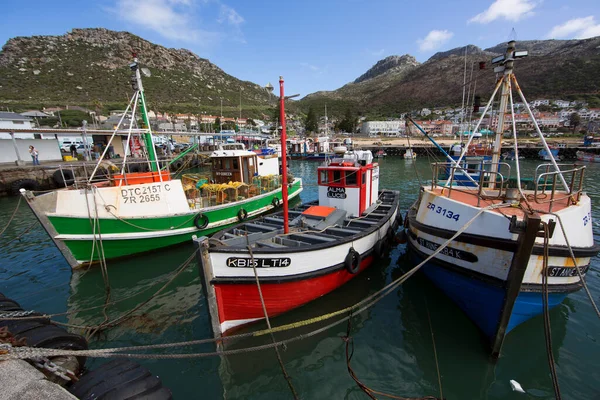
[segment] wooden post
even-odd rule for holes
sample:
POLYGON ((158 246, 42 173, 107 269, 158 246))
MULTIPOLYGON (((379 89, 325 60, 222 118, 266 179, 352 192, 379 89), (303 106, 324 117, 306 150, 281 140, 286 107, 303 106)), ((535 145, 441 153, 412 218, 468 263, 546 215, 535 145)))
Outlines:
POLYGON ((536 212, 532 215, 525 214, 524 222, 518 222, 515 216, 511 219, 510 228, 510 232, 519 232, 518 243, 518 248, 513 257, 511 265, 507 276, 505 297, 503 307, 495 337, 492 343, 492 358, 495 360, 499 357, 501 349, 515 302, 520 292, 522 282, 532 251, 538 233, 540 229, 541 218, 536 212))

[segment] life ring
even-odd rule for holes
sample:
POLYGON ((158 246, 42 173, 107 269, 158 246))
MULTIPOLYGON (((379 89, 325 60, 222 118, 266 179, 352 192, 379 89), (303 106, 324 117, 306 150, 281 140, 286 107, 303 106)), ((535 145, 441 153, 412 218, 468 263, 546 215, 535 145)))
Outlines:
POLYGON ((272 200, 272 206, 274 207, 278 207, 280 204, 280 199, 276 197, 275 196, 272 200))
POLYGON ((351 274, 355 274, 359 272, 361 260, 361 257, 359 253, 351 247, 344 261, 344 266, 349 273, 351 274))
POLYGON ((248 212, 244 209, 243 208, 239 210, 237 214, 238 220, 241 221, 245 220, 248 216, 248 212))
POLYGON ((204 229, 208 226, 209 222, 209 220, 207 216, 201 213, 200 213, 195 216, 193 223, 199 229, 204 229))
POLYGON ((74 183, 74 175, 72 171, 68 169, 57 169, 53 174, 53 179, 58 187, 65 187, 74 183))

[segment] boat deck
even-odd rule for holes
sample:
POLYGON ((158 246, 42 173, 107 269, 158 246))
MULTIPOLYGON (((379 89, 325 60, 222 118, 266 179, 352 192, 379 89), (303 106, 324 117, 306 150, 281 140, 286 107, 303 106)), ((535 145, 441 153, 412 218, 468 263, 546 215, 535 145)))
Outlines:
POLYGON ((289 233, 284 235, 283 226, 284 222, 283 211, 243 223, 216 234, 211 244, 212 249, 223 248, 229 250, 233 248, 244 249, 249 245, 257 252, 280 251, 287 248, 296 249, 306 247, 325 246, 334 241, 345 241, 379 228, 389 220, 398 206, 399 192, 385 190, 380 193, 379 201, 366 211, 359 217, 348 218, 345 210, 326 207, 321 207, 329 210, 318 210, 318 202, 307 203, 289 210, 289 233), (317 211, 309 211, 310 207, 317 211))
MULTIPOLYGON (((452 189, 437 187, 436 188, 427 190, 438 196, 442 196, 475 207, 486 207, 491 205, 504 203, 504 199, 497 199, 479 198, 479 193, 477 188, 469 189, 468 188, 452 189)), ((571 197, 564 192, 556 192, 554 201, 550 202, 550 194, 537 194, 538 199, 537 203, 534 198, 534 191, 528 190, 524 190, 527 200, 533 209, 539 213, 543 214, 551 212, 558 212, 573 204, 571 197)), ((518 217, 524 217, 524 210, 528 210, 527 202, 523 199, 521 199, 518 206, 514 206, 496 209, 492 211, 510 216, 515 215, 518 217)), ((486 190, 488 197, 497 197, 499 190, 486 190)))

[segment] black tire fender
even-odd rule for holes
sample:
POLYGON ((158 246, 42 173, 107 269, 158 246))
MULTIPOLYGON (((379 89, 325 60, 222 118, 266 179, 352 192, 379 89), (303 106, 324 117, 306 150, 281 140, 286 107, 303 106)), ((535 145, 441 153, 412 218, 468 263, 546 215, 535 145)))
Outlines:
POLYGON ((394 236, 395 238, 394 229, 390 226, 387 231, 385 238, 386 242, 387 242, 388 246, 392 246, 394 242, 394 236))
POLYGON ((244 209, 242 208, 238 211, 237 216, 238 220, 241 221, 242 221, 248 218, 248 212, 244 209))
POLYGON ((11 194, 15 195, 19 195, 21 189, 31 190, 33 191, 38 189, 39 187, 38 182, 32 179, 20 179, 15 181, 10 184, 10 190, 11 194))
POLYGON ((72 171, 68 169, 57 169, 53 174, 53 179, 57 186, 62 187, 68 186, 73 184, 75 179, 74 175, 72 171))
POLYGON ((279 198, 275 197, 273 198, 271 203, 273 207, 277 207, 281 204, 281 200, 279 198))
POLYGON ((389 247, 385 238, 380 240, 378 240, 373 249, 376 259, 381 259, 386 258, 389 252, 389 247))
POLYGON ((361 257, 359 253, 355 249, 351 247, 344 261, 344 266, 350 274, 355 274, 359 272, 360 268, 361 261, 361 257))
POLYGON ((209 220, 207 216, 201 213, 200 213, 195 216, 193 223, 199 229, 204 229, 208 226, 209 222, 209 220))
POLYGON ((139 364, 130 360, 124 359, 115 359, 104 364, 93 370, 82 375, 79 380, 68 388, 69 392, 78 398, 83 400, 87 400, 103 398, 124 399, 168 400, 173 398, 170 390, 162 386, 161 380, 147 369, 139 364))

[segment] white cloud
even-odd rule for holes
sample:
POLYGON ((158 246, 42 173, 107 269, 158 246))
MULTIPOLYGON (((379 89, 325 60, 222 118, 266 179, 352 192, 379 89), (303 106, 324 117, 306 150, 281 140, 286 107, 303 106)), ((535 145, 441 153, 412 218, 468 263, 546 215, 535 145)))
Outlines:
POLYGON ((221 4, 220 9, 220 15, 218 21, 221 23, 226 22, 231 25, 238 26, 244 22, 244 18, 237 13, 234 9, 226 5, 221 4))
POLYGON ((553 27, 546 37, 550 38, 573 38, 581 39, 600 36, 600 24, 596 23, 594 16, 589 16, 587 17, 571 19, 563 24, 553 27))
POLYGON ((420 51, 429 51, 434 50, 445 44, 448 40, 452 38, 454 34, 447 30, 431 30, 424 39, 418 39, 417 42, 419 46, 420 51))
POLYGON ((468 22, 486 23, 494 21, 494 20, 503 18, 509 21, 518 21, 523 18, 533 15, 533 10, 537 5, 533 0, 496 0, 490 5, 488 9, 470 19, 468 22))
POLYGON ((115 5, 108 10, 122 20, 146 29, 151 30, 170 40, 194 42, 202 46, 210 46, 218 42, 227 36, 231 36, 238 40, 243 42, 243 36, 241 32, 240 25, 244 22, 244 18, 233 9, 217 0, 115 0, 115 5), (225 23, 235 28, 227 33, 223 33, 222 29, 216 29, 215 23, 221 24, 225 23), (207 21, 204 26, 210 26, 210 21, 213 21, 213 30, 205 30, 197 28, 200 20, 207 21), (201 7, 202 15, 198 12, 201 7))
POLYGON ((300 64, 302 66, 309 69, 313 71, 319 71, 320 69, 320 68, 314 65, 309 64, 309 63, 304 62, 300 64))

